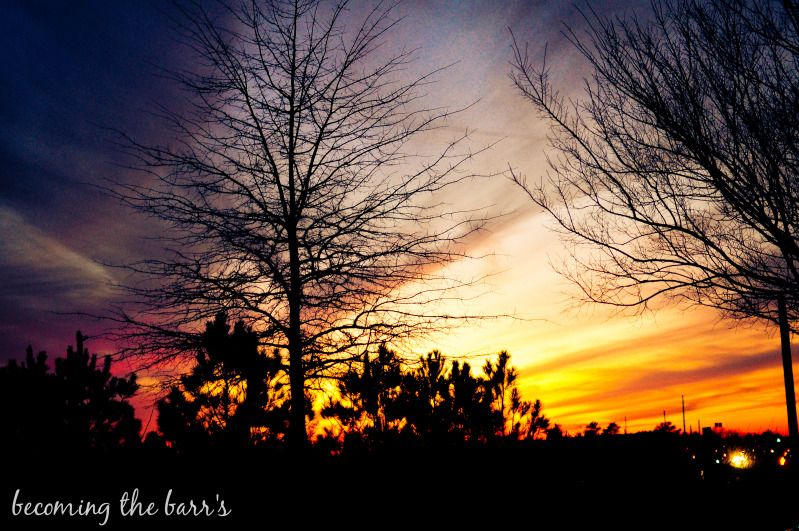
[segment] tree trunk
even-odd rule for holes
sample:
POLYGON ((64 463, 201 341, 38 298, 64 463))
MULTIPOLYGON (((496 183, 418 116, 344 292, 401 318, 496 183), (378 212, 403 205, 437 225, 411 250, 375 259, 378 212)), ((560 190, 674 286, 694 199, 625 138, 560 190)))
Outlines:
POLYGON ((300 277, 300 268, 299 245, 297 233, 298 208, 297 203, 297 188, 295 168, 296 132, 296 114, 297 110, 295 106, 297 65, 297 54, 298 8, 295 2, 293 15, 290 54, 290 82, 288 134, 288 182, 287 191, 288 209, 287 213, 290 220, 287 227, 290 272, 289 303, 289 372, 291 395, 291 405, 289 435, 289 445, 293 450, 302 450, 307 442, 305 423, 305 407, 303 353, 304 349, 301 325, 302 287, 300 277))
POLYGON ((301 449, 306 445, 307 439, 305 422, 304 374, 302 364, 302 348, 291 345, 289 359, 289 374, 291 394, 290 422, 289 429, 289 445, 294 449, 301 449))
POLYGON ((788 422, 789 437, 791 446, 794 450, 799 447, 799 424, 797 421, 797 415, 793 374, 790 340, 790 327, 788 321, 786 303, 783 295, 778 298, 778 308, 781 343, 781 350, 783 366, 788 422))
POLYGON ((289 302, 290 322, 288 342, 289 346, 289 373, 291 396, 289 435, 289 446, 297 451, 306 445, 307 439, 305 419, 304 371, 303 362, 303 344, 301 328, 301 317, 302 291, 300 285, 299 251, 295 227, 290 227, 289 232, 290 287, 289 302))

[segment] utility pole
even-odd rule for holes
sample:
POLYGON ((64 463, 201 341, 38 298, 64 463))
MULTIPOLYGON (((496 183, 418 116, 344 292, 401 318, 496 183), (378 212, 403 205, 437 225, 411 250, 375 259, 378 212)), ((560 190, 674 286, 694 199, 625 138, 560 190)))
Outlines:
POLYGON ((686 433, 686 425, 685 410, 685 406, 684 395, 685 394, 681 395, 682 401, 682 410, 683 430, 683 435, 687 434, 686 433))

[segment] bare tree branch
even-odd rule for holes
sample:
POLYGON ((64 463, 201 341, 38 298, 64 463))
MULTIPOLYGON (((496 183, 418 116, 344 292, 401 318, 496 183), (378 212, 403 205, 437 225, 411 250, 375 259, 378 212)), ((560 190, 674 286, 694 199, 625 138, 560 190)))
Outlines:
POLYGON ((412 144, 439 127, 457 111, 424 107, 422 97, 438 71, 409 78, 412 51, 386 55, 380 46, 396 22, 393 2, 378 2, 356 28, 344 28, 343 19, 353 18, 346 1, 333 4, 306 0, 226 3, 218 14, 196 6, 186 10, 181 32, 197 58, 196 67, 174 75, 187 92, 188 111, 158 110, 176 137, 170 145, 150 145, 123 135, 121 144, 150 179, 135 183, 113 183, 108 190, 124 204, 167 225, 165 256, 124 266, 139 281, 123 286, 133 302, 115 314, 119 337, 133 341, 124 353, 156 364, 186 353, 204 322, 223 309, 233 319, 244 319, 259 335, 262 345, 285 352, 295 411, 292 418, 294 441, 306 439, 303 392, 306 380, 329 374, 338 365, 360 355, 369 346, 439 329, 468 315, 439 314, 434 307, 460 285, 440 274, 444 265, 467 256, 460 243, 481 229, 488 218, 480 211, 456 212, 436 198, 442 191, 473 178, 467 167, 475 154, 465 150, 467 136, 457 137, 436 154, 420 157, 412 144))
MULTIPOLYGON (((524 97, 552 124, 551 142, 556 156, 550 160, 551 176, 539 185, 529 185, 517 171, 512 176, 535 203, 550 214, 570 247, 572 262, 562 272, 581 288, 586 300, 643 311, 655 298, 672 297, 719 309, 729 318, 761 318, 786 327, 799 316, 799 123, 796 112, 799 107, 799 34, 792 2, 758 2, 747 0, 655 0, 652 20, 644 24, 633 18, 605 19, 590 11, 583 14, 588 29, 584 37, 567 28, 565 35, 590 64, 592 75, 585 85, 585 98, 576 102, 561 95, 552 85, 546 61, 536 66, 514 38, 511 79, 524 97), (786 306, 780 319, 780 300, 786 306)), ((795 440, 797 432, 789 349, 783 345, 790 428, 795 440)))

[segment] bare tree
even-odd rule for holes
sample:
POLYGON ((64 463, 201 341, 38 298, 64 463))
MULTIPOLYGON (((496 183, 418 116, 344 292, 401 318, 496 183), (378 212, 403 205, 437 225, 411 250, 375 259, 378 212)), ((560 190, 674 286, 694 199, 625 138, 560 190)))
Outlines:
POLYGON ((155 364, 186 353, 204 322, 223 309, 234 319, 242 319, 258 334, 262 346, 284 352, 291 391, 290 441, 301 447, 306 439, 306 391, 309 383, 363 354, 367 346, 434 330, 466 315, 440 314, 432 304, 451 298, 458 283, 442 275, 442 266, 465 256, 459 243, 481 227, 485 219, 478 211, 454 212, 438 195, 445 189, 472 177, 465 168, 472 155, 463 145, 465 134, 431 155, 422 143, 456 111, 425 107, 422 100, 437 71, 413 77, 409 72, 413 51, 391 53, 382 46, 397 22, 394 3, 379 3, 370 10, 355 12, 342 2, 272 0, 222 4, 215 14, 198 6, 186 10, 181 30, 197 60, 189 71, 175 74, 187 93, 187 111, 160 110, 176 138, 171 144, 154 146, 126 137, 123 143, 151 178, 144 183, 111 186, 119 200, 167 225, 165 257, 127 265, 138 280, 125 286, 132 298, 114 318, 124 325, 119 334, 134 342, 126 354, 154 353, 146 360, 155 364))
POLYGON ((797 425, 788 326, 799 313, 799 180, 799 120, 798 34, 790 2, 757 2, 746 0, 668 0, 654 3, 652 18, 645 23, 633 18, 605 19, 590 11, 584 15, 589 29, 583 38, 568 28, 565 34, 591 66, 582 102, 565 98, 552 86, 546 59, 540 67, 531 63, 526 49, 515 44, 512 79, 525 98, 534 104, 553 126, 552 142, 558 156, 551 160, 551 177, 539 186, 529 186, 521 175, 513 175, 534 201, 551 215, 571 246, 573 262, 563 272, 579 286, 589 301, 644 310, 655 297, 674 297, 717 308, 732 318, 759 318, 781 323, 789 432, 797 442, 797 425))

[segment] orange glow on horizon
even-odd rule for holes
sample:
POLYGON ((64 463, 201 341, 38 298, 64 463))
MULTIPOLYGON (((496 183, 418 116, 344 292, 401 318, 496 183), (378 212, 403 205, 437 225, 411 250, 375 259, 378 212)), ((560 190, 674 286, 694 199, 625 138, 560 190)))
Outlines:
MULTIPOLYGON (((695 431, 721 421, 725 430, 744 432, 786 431, 785 399, 778 334, 758 323, 744 324, 723 321, 713 309, 667 305, 640 316, 621 316, 598 304, 575 304, 575 289, 551 268, 563 254, 557 236, 546 228, 546 219, 540 214, 529 212, 477 244, 472 252, 492 255, 492 260, 453 265, 451 273, 460 277, 489 275, 483 294, 465 304, 445 303, 442 308, 457 313, 512 314, 516 318, 494 319, 468 324, 412 345, 412 350, 420 354, 436 348, 448 355, 480 358, 507 349, 520 373, 519 384, 526 399, 542 399, 545 414, 571 434, 578 433, 592 420, 604 426, 614 421, 629 432, 653 429, 666 416, 680 431, 683 427, 681 397, 685 396, 686 431, 695 431)), ((480 362, 471 363, 479 371, 480 362)))

